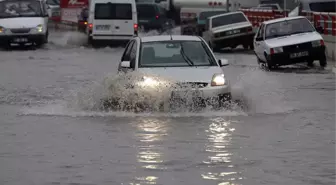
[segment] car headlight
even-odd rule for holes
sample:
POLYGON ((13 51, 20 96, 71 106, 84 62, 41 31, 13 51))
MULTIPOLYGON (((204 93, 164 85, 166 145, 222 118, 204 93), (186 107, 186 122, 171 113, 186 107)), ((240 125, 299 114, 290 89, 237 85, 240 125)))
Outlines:
POLYGON ((5 28, 1 26, 0 27, 0 34, 5 32, 5 28))
POLYGON ((323 40, 315 40, 317 41, 312 41, 312 47, 321 47, 319 46, 323 45, 324 41, 323 43, 323 40))
POLYGON ((41 24, 36 27, 37 32, 43 32, 43 24, 42 26, 41 24))
POLYGON ((213 75, 211 83, 211 86, 222 86, 226 84, 226 80, 225 79, 224 74, 216 74, 214 75, 213 75))
POLYGON ((142 87, 154 87, 160 84, 159 83, 157 80, 156 80, 150 77, 144 76, 142 81, 138 82, 137 84, 142 87))

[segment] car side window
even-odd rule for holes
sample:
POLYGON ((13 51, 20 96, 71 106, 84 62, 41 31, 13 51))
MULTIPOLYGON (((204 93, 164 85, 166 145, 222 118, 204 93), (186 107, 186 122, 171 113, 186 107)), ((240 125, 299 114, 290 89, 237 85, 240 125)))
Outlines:
POLYGON ((137 54, 137 42, 134 42, 134 43, 131 50, 130 51, 130 65, 132 69, 135 69, 135 65, 137 54))
POLYGON ((121 59, 121 61, 130 61, 130 54, 132 47, 134 43, 134 41, 133 41, 129 42, 129 43, 126 47, 125 51, 121 59))
POLYGON ((259 28, 257 35, 257 38, 263 38, 263 32, 264 34, 263 28, 264 30, 264 25, 262 24, 259 28))
POLYGON ((265 26, 266 25, 262 24, 260 30, 260 39, 261 37, 263 41, 264 39, 264 32, 265 28, 264 30, 265 26))

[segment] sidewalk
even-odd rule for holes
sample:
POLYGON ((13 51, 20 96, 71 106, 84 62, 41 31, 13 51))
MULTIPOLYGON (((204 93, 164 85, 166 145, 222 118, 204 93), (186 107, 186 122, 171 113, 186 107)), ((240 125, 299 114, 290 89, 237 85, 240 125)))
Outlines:
POLYGON ((333 63, 332 66, 332 70, 335 74, 336 72, 336 40, 335 36, 327 35, 323 35, 324 40, 326 45, 326 53, 328 57, 328 62, 332 62, 333 63))

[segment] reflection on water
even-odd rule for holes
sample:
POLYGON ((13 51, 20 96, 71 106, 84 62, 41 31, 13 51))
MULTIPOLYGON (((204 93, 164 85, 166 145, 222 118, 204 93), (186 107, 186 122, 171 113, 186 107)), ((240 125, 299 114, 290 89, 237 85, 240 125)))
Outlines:
POLYGON ((240 172, 235 171, 234 165, 232 162, 231 158, 233 154, 229 151, 233 147, 232 140, 232 133, 236 130, 232 126, 230 121, 228 121, 222 118, 214 118, 208 129, 205 131, 209 141, 206 146, 206 150, 209 154, 208 158, 202 162, 207 165, 207 169, 208 171, 201 174, 202 178, 208 180, 212 180, 218 182, 218 185, 237 185, 239 180, 243 179, 240 172))
MULTIPOLYGON (((167 131, 166 122, 154 118, 150 119, 138 119, 136 125, 137 129, 137 133, 136 135, 139 139, 140 143, 138 145, 138 152, 137 157, 140 164, 140 168, 145 169, 150 172, 150 170, 164 170, 165 168, 163 162, 164 162, 163 157, 162 151, 163 147, 160 143, 163 136, 167 135, 167 131)), ((148 175, 135 178, 136 183, 131 183, 131 185, 142 184, 157 184, 158 177, 157 177, 152 174, 148 174, 148 175)))

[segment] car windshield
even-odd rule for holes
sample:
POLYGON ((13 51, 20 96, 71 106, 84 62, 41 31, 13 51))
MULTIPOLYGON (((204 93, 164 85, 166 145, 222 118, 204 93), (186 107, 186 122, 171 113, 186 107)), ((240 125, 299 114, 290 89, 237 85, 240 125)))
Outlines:
POLYGON ((0 18, 17 17, 29 17, 42 16, 42 12, 40 2, 38 1, 30 0, 14 1, 10 0, 12 1, 4 1, 0 2, 0 18))
POLYGON ((316 12, 334 12, 335 14, 336 10, 336 2, 334 1, 330 2, 321 2, 311 3, 309 4, 311 11, 316 12))
POLYGON ((265 39, 269 39, 296 34, 310 32, 316 31, 315 30, 309 21, 305 18, 300 18, 302 19, 296 19, 284 21, 279 22, 270 24, 266 26, 266 32, 265 39))
POLYGON ((175 67, 198 66, 218 66, 215 60, 212 56, 209 50, 202 42, 198 41, 162 41, 160 42, 153 42, 143 43, 141 47, 141 51, 139 63, 139 67, 175 67))
POLYGON ((218 17, 212 19, 212 28, 228 25, 238 23, 244 22, 248 21, 243 14, 244 13, 234 13, 236 14, 231 14, 225 15, 218 17))
POLYGON ((138 17, 139 19, 154 18, 155 18, 156 14, 155 7, 154 5, 148 5, 142 4, 144 5, 137 5, 138 17))
POLYGON ((222 14, 226 13, 226 11, 204 11, 206 12, 201 12, 199 16, 199 20, 205 20, 209 17, 222 14))

